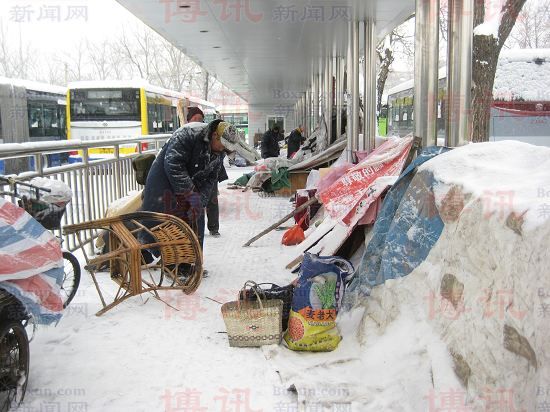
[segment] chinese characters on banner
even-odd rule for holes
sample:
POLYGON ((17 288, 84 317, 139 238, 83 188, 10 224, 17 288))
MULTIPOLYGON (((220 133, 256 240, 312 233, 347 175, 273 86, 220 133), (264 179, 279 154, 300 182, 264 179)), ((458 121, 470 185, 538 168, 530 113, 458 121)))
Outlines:
POLYGON ((340 178, 325 190, 320 193, 319 197, 325 208, 332 218, 341 220, 347 225, 351 227, 365 214, 370 204, 374 202, 386 187, 387 183, 372 185, 381 176, 399 176, 401 172, 413 142, 413 137, 391 138, 374 151, 360 163, 350 169, 340 178))

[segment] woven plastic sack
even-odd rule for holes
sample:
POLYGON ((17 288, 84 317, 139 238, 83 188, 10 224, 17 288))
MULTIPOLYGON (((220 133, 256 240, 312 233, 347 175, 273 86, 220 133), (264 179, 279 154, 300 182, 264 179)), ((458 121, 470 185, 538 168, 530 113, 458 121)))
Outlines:
POLYGON ((336 323, 336 318, 341 305, 345 290, 346 280, 352 277, 355 271, 352 264, 344 258, 330 256, 322 257, 305 252, 301 267, 299 279, 294 291, 288 329, 284 336, 285 341, 290 349, 300 351, 332 351, 337 347, 341 339, 336 323))

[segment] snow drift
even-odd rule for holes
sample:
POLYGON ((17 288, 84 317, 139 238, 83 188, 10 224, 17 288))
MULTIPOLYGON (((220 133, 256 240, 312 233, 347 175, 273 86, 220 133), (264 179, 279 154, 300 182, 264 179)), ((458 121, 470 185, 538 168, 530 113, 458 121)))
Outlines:
POLYGON ((389 281, 375 288, 366 300, 367 310, 361 328, 363 332, 376 330, 380 335, 404 313, 428 324, 447 346, 460 386, 444 387, 437 382, 441 372, 433 368, 434 387, 425 394, 426 407, 443 407, 446 398, 451 394, 474 410, 484 410, 498 404, 502 410, 533 410, 548 401, 544 388, 550 380, 548 342, 550 331, 545 326, 549 318, 550 285, 548 243, 550 239, 550 150, 515 142, 500 142, 469 145, 441 155, 420 166, 411 186, 425 174, 432 174, 434 179, 432 190, 438 212, 445 224, 439 238, 425 260, 405 278, 389 281))

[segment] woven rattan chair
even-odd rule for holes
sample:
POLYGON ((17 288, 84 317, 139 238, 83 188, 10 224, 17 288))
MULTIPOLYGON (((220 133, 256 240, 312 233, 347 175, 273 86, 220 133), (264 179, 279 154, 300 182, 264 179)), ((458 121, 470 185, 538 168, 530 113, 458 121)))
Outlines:
POLYGON ((136 212, 114 217, 95 220, 73 225, 68 225, 63 228, 65 234, 75 234, 86 260, 86 270, 90 273, 104 308, 95 314, 99 316, 130 297, 149 292, 162 301, 157 292, 161 290, 180 290, 187 294, 193 293, 199 287, 202 277, 202 253, 197 237, 191 228, 182 220, 172 215, 149 212, 136 212), (85 249, 86 242, 82 240, 81 232, 87 230, 106 230, 109 234, 109 252, 95 256, 89 256, 85 249), (107 303, 95 275, 108 265, 110 271, 111 279, 119 285, 112 302, 107 303), (148 264, 144 260, 142 253, 145 249, 154 251, 159 257, 158 261, 148 264), (178 272, 183 264, 187 276, 179 277, 178 272), (143 275, 145 270, 149 276, 143 275))

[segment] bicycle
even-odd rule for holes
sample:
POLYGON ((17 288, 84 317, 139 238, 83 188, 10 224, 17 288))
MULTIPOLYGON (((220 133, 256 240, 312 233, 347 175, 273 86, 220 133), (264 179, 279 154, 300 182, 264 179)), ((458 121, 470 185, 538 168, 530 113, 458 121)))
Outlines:
MULTIPOLYGON (((0 175, 0 184, 9 185, 10 189, 0 191, 0 195, 11 196, 13 203, 18 198, 17 205, 25 210, 47 230, 59 230, 61 226, 61 220, 65 212, 67 201, 63 204, 52 204, 41 200, 41 192, 47 193, 51 193, 50 189, 36 186, 29 183, 17 181, 11 178, 0 175), (26 188, 26 192, 22 194, 19 188, 20 186, 26 188)), ((63 308, 67 307, 75 296, 81 280, 81 268, 77 258, 72 253, 67 250, 62 248, 62 255, 64 263, 64 275, 60 290, 62 296, 63 308)), ((57 237, 61 245, 63 240, 59 237, 57 237)))
POLYGON ((29 346, 29 339, 25 328, 25 324, 30 318, 19 300, 4 290, 0 288, 0 412, 8 411, 13 406, 19 405, 24 397, 28 380, 30 355, 29 346))

